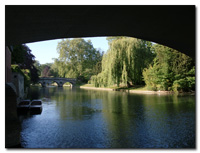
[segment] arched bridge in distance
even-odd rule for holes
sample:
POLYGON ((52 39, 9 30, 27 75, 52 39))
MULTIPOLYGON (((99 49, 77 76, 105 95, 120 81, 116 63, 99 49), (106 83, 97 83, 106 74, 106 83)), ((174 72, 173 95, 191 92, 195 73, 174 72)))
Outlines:
POLYGON ((48 77, 41 77, 38 82, 39 83, 41 83, 42 87, 46 87, 48 85, 53 84, 51 83, 56 82, 58 86, 59 87, 63 87, 63 84, 67 82, 71 83, 73 87, 76 83, 76 79, 72 78, 62 78, 56 77, 52 78, 48 77))

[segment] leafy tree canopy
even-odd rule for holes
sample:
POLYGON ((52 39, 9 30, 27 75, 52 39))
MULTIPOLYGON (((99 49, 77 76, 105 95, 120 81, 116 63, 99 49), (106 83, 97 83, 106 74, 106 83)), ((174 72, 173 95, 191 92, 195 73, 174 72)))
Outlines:
POLYGON ((185 91, 194 90, 195 88, 195 74, 194 61, 188 56, 171 48, 159 44, 155 44, 153 47, 155 51, 156 55, 153 64, 148 67, 150 68, 145 68, 143 72, 144 79, 147 86, 150 90, 168 90, 181 91, 179 90, 185 91))
POLYGON ((85 79, 85 81, 89 80, 92 75, 96 73, 98 73, 98 69, 102 58, 103 52, 94 48, 90 40, 87 41, 81 38, 77 38, 75 39, 64 39, 58 43, 57 50, 59 55, 59 59, 54 59, 53 70, 57 69, 57 72, 60 77, 75 78, 80 78, 80 77, 85 79))
POLYGON ((154 56, 153 52, 151 49, 151 43, 146 41, 134 38, 126 37, 112 37, 107 39, 109 42, 109 49, 107 53, 103 56, 102 65, 102 72, 96 76, 92 76, 92 83, 93 83, 97 86, 107 86, 115 84, 119 85, 122 84, 126 86, 141 84, 143 83, 142 76, 142 72, 143 68, 147 67, 152 60, 154 56))
POLYGON ((11 55, 11 62, 12 64, 16 64, 19 65, 20 69, 27 69, 31 72, 30 73, 31 82, 36 83, 39 78, 38 75, 38 71, 34 65, 35 61, 35 57, 31 52, 30 48, 27 45, 23 44, 21 45, 17 45, 13 46, 13 51, 11 55))

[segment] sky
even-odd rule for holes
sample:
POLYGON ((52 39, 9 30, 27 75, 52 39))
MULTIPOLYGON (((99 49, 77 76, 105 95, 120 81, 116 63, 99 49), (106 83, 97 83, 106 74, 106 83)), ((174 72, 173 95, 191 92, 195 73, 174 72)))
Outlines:
MULTIPOLYGON (((32 54, 35 56, 35 60, 37 60, 41 63, 39 64, 51 63, 53 62, 52 58, 58 58, 59 55, 58 54, 56 49, 57 47, 58 42, 62 40, 63 39, 57 39, 53 40, 43 41, 31 43, 26 43, 27 46, 32 50, 32 54)), ((100 49, 105 52, 108 50, 108 40, 107 42, 106 37, 88 37, 83 39, 87 40, 91 40, 94 47, 95 48, 100 49)))

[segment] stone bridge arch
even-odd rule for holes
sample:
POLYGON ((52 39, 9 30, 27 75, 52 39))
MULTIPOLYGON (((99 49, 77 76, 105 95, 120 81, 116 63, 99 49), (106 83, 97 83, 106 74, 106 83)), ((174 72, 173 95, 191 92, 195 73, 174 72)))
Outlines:
POLYGON ((48 85, 52 84, 52 82, 56 82, 58 86, 59 87, 63 87, 63 84, 67 82, 71 83, 73 87, 74 86, 76 85, 76 79, 72 78, 57 78, 59 77, 53 78, 43 77, 39 79, 38 83, 39 83, 43 86, 41 87, 46 87, 48 85))

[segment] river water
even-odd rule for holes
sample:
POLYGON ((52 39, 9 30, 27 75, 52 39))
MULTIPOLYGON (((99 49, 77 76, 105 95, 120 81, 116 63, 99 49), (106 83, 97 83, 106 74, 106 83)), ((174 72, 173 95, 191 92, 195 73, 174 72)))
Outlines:
POLYGON ((195 96, 156 95, 147 95, 131 94, 115 91, 104 91, 65 87, 61 88, 57 87, 49 87, 45 88, 37 87, 31 87, 28 97, 31 99, 36 99, 38 98, 43 100, 43 110, 41 114, 37 115, 33 115, 27 114, 20 117, 22 127, 21 134, 21 139, 22 147, 27 148, 195 148, 195 119, 195 96))

